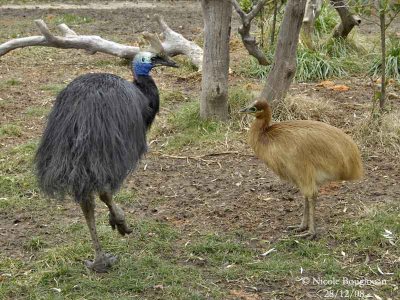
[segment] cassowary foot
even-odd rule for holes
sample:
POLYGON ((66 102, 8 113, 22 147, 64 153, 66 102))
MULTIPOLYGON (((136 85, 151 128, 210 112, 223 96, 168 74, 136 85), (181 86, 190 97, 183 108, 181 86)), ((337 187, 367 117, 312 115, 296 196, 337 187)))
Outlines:
POLYGON ((123 211, 119 207, 115 207, 113 211, 114 212, 110 212, 109 217, 109 223, 114 231, 116 227, 118 231, 123 237, 126 234, 128 234, 132 233, 132 229, 127 225, 123 211))
POLYGON ((308 228, 308 226, 304 225, 296 225, 292 226, 288 226, 287 229, 287 230, 297 232, 303 232, 307 230, 308 228))
POLYGON ((89 269, 98 273, 105 273, 116 263, 118 259, 117 256, 111 255, 113 254, 104 253, 104 254, 97 256, 94 261, 89 260, 85 260, 84 262, 86 267, 89 269))
POLYGON ((302 238, 304 238, 312 240, 316 238, 316 232, 306 231, 308 232, 305 232, 301 234, 295 235, 295 237, 302 238))

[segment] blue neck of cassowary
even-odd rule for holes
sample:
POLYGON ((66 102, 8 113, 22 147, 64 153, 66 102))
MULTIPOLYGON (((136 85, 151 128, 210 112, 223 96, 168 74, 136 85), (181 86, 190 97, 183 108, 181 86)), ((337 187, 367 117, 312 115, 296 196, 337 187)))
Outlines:
POLYGON ((158 89, 154 81, 150 75, 136 75, 135 73, 135 78, 134 83, 148 99, 148 105, 150 109, 147 111, 143 112, 143 118, 146 124, 149 129, 155 117, 159 110, 159 94, 158 89))
POLYGON ((133 70, 134 72, 135 78, 138 76, 150 76, 149 73, 153 67, 154 66, 150 63, 139 62, 141 61, 137 62, 134 62, 133 70))

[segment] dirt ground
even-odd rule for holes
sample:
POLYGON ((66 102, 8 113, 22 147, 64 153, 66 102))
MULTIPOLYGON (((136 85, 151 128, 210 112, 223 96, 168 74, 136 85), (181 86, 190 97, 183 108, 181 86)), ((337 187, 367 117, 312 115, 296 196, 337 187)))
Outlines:
MULTIPOLYGON (((179 153, 164 153, 160 144, 156 142, 151 145, 151 150, 125 184, 125 188, 136 191, 137 201, 124 204, 128 220, 145 216, 172 224, 188 234, 198 231, 229 232, 243 231, 248 235, 272 243, 288 236, 285 227, 300 223, 303 200, 297 189, 283 182, 254 157, 246 142, 246 132, 242 139, 215 149, 185 149, 179 153)), ((0 81, 6 81, 16 77, 21 81, 21 85, 0 89, 0 99, 13 99, 12 104, 1 108, 0 122, 4 124, 18 122, 24 129, 20 136, 0 139, 0 147, 4 151, 16 145, 40 136, 45 118, 27 119, 25 110, 32 106, 50 107, 52 98, 38 87, 48 84, 68 82, 79 74, 102 69, 95 65, 96 60, 110 58, 99 53, 94 56, 72 50, 60 50, 55 59, 50 60, 43 56, 36 60, 8 54, 0 59, 0 81)), ((330 235, 330 229, 346 220, 358 218, 369 208, 385 203, 397 202, 400 197, 400 162, 397 158, 378 149, 366 149, 361 145, 366 176, 362 181, 333 184, 321 189, 316 208, 319 235, 330 235)), ((93 18, 96 22, 71 26, 80 34, 98 34, 105 38, 136 42, 138 34, 143 31, 158 31, 157 24, 147 18, 156 13, 162 14, 169 25, 189 39, 199 39, 202 31, 202 22, 198 3, 188 7, 174 6, 127 8, 108 10, 64 9, 63 12, 93 18)), ((337 107, 337 112, 330 120, 331 124, 342 128, 351 134, 355 119, 368 111, 373 92, 369 80, 364 77, 336 81, 351 88, 346 92, 338 92, 316 87, 315 83, 294 83, 290 93, 300 93, 329 100, 337 107)), ((11 257, 25 255, 21 247, 29 237, 46 231, 40 216, 30 217, 29 212, 22 210, 15 212, 0 211, 0 226, 2 230, 0 252, 11 257)), ((50 20, 60 12, 56 8, 36 9, 20 9, 0 8, 2 23, 13 25, 16 18, 22 21, 17 30, 19 37, 38 34, 32 20, 39 18, 50 20)), ((188 95, 197 95, 200 90, 200 79, 188 81, 179 76, 157 72, 153 75, 161 90, 166 88, 179 90, 188 95)), ((72 203, 67 203, 65 210, 65 223, 80 215, 79 209, 72 203)), ((232 73, 231 82, 247 82, 240 76, 232 73)), ((0 35, 0 43, 12 37, 4 30, 0 35)), ((129 78, 129 70, 125 68, 120 75, 129 78)), ((237 63, 241 56, 234 54, 232 63, 237 63)), ((160 116, 170 113, 162 106, 160 116)), ((400 101, 395 99, 391 105, 399 107, 400 101)), ((118 68, 110 67, 110 72, 119 72, 118 68)), ((266 285, 260 290, 271 288, 266 285)))

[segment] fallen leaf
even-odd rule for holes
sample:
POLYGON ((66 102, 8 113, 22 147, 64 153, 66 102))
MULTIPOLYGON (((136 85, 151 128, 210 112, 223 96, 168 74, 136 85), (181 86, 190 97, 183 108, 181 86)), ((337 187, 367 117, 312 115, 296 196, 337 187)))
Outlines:
POLYGON ((335 86, 329 87, 327 88, 335 91, 348 91, 350 88, 348 86, 344 85, 333 85, 335 86))
POLYGON ((319 87, 326 87, 324 88, 330 87, 335 85, 336 84, 332 81, 326 80, 328 81, 323 81, 317 84, 316 86, 319 87))

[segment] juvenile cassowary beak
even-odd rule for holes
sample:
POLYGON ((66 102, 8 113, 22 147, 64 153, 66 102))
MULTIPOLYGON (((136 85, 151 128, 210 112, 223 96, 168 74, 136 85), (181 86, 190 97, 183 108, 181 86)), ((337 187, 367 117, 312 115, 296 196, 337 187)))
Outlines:
POLYGON ((178 68, 179 66, 177 63, 168 57, 166 56, 158 56, 154 58, 153 65, 154 67, 161 66, 166 66, 178 68))
POLYGON ((252 114, 257 112, 257 108, 253 106, 249 106, 249 107, 244 108, 239 111, 241 113, 243 113, 252 114))

